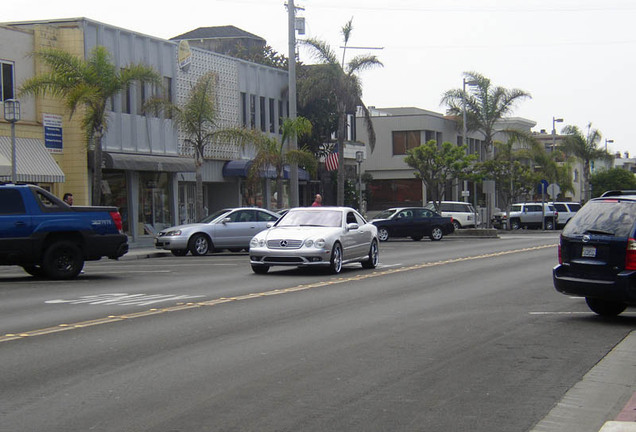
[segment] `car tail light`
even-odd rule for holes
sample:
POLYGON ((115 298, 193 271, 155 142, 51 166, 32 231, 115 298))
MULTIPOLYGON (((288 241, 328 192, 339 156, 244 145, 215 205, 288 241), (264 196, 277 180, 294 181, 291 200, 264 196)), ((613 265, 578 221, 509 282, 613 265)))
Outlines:
POLYGON ((117 229, 121 234, 123 230, 123 227, 121 215, 118 211, 112 211, 111 210, 110 215, 117 229))
POLYGON ((636 270, 636 239, 630 237, 627 244, 626 256, 625 267, 626 270, 636 270))
POLYGON ((562 253, 562 247, 561 242, 559 242, 558 247, 558 260, 559 264, 563 264, 562 253))

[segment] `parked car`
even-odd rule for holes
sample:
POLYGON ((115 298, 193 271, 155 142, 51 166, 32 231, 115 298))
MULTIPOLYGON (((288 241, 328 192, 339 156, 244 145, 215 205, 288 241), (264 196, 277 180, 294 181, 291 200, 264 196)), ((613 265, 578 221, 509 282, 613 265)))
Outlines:
MULTIPOLYGON (((454 201, 441 201, 438 213, 446 217, 452 217, 455 230, 466 228, 476 228, 481 222, 481 218, 471 203, 466 202, 454 201), (474 223, 476 219, 478 223, 474 223)), ((424 207, 431 210, 436 211, 434 202, 430 202, 424 207)))
MULTIPOLYGON (((558 213, 554 206, 544 202, 542 211, 542 203, 538 203, 519 203, 511 205, 510 216, 510 223, 513 230, 524 228, 537 228, 539 229, 543 227, 547 230, 552 230, 556 228, 558 213)), ((495 228, 506 228, 507 224, 507 217, 506 212, 498 212, 493 215, 491 222, 495 228)))
POLYGON ((378 227, 378 236, 381 241, 386 241, 390 238, 410 237, 413 241, 420 241, 424 236, 428 236, 433 241, 438 241, 442 239, 444 235, 450 234, 454 232, 453 218, 449 217, 444 217, 437 213, 427 208, 421 207, 401 207, 387 209, 378 214, 371 222, 378 227))
POLYGON ((217 211, 198 223, 175 226, 161 230, 155 238, 155 247, 159 249, 170 250, 174 256, 184 256, 189 252, 196 256, 204 255, 217 250, 228 249, 234 252, 249 248, 251 238, 259 232, 267 228, 267 224, 275 222, 280 218, 277 214, 266 209, 254 208, 230 208, 217 211))
POLYGON ((290 209, 273 227, 256 235, 251 241, 249 252, 252 270, 258 274, 267 273, 272 266, 318 267, 327 267, 334 275, 340 272, 345 263, 360 262, 364 268, 370 269, 377 267, 379 260, 379 252, 377 228, 368 222, 354 209, 346 207, 300 207, 290 209))
POLYGON ((583 206, 579 203, 573 202, 552 202, 548 204, 553 205, 558 212, 557 223, 557 228, 562 228, 576 213, 583 206))
POLYGON ((624 196, 622 191, 605 192, 602 197, 593 199, 583 206, 569 221, 561 234, 558 254, 559 264, 553 268, 553 281, 555 289, 563 294, 585 297, 588 307, 597 314, 607 316, 615 316, 624 311, 627 306, 636 306, 636 192, 628 191, 624 196))

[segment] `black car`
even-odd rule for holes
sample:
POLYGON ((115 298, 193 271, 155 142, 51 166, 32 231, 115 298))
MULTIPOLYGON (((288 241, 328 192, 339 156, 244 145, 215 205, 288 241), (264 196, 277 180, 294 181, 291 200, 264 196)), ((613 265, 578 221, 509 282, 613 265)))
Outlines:
POLYGON ((625 310, 627 306, 636 306, 636 191, 612 191, 604 193, 602 197, 591 200, 572 217, 561 234, 559 248, 559 264, 553 270, 553 280, 556 290, 564 294, 584 297, 590 309, 597 314, 607 316, 616 316, 625 310))
POLYGON ((437 241, 441 240, 443 236, 454 232, 453 217, 444 217, 437 213, 429 209, 421 207, 402 207, 400 208, 392 208, 385 210, 380 213, 370 222, 378 227, 378 237, 380 241, 386 241, 391 238, 409 237, 415 241, 421 240, 425 236, 429 236, 430 240, 437 241))

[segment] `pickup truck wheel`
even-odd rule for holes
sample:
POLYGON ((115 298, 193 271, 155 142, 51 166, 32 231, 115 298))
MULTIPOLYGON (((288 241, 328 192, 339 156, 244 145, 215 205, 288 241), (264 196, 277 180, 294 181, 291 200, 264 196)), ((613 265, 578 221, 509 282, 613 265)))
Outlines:
POLYGON ((184 256, 188 253, 188 249, 173 249, 175 250, 171 250, 172 255, 177 256, 184 256))
POLYGON ((41 267, 45 275, 52 279, 62 280, 75 278, 81 271, 84 265, 84 259, 81 250, 75 243, 67 241, 60 241, 50 245, 44 253, 41 267))
POLYGON ((207 236, 203 234, 196 234, 189 240, 189 249, 193 256, 200 256, 205 255, 209 252, 211 248, 211 244, 207 236))
POLYGON ((429 236, 432 241, 438 241, 442 239, 443 237, 443 232, 441 228, 442 227, 437 226, 432 228, 430 236, 429 236))
POLYGON ((35 277, 40 277, 44 276, 44 272, 42 268, 40 266, 34 265, 29 265, 27 266, 22 266, 23 270, 27 273, 35 277))
POLYGON ((623 312, 626 308, 625 304, 620 302, 610 301, 596 298, 586 297, 586 302, 589 308, 598 315, 611 317, 616 316, 623 312))

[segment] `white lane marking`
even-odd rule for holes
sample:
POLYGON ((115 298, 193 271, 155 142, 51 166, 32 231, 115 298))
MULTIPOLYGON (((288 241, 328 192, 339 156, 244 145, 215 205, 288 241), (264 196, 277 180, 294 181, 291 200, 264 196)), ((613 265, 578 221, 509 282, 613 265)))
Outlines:
POLYGON ((206 296, 180 295, 175 295, 169 294, 165 295, 157 294, 152 295, 146 294, 109 293, 103 294, 82 296, 76 299, 57 299, 45 301, 46 304, 66 304, 113 305, 136 305, 143 306, 161 302, 177 301, 204 297, 206 296))

